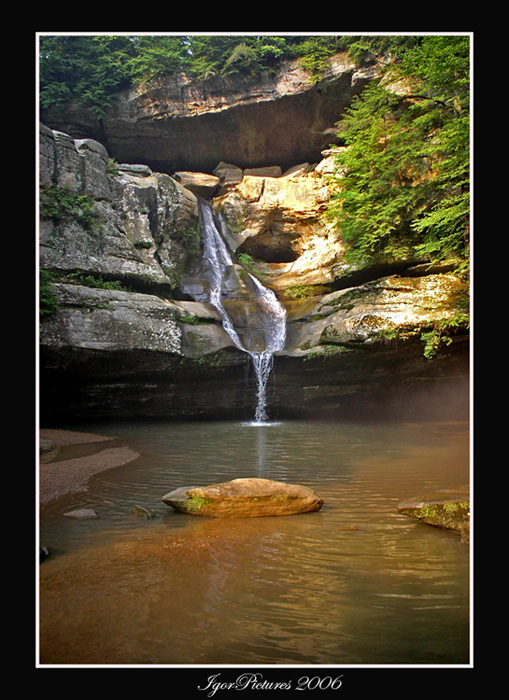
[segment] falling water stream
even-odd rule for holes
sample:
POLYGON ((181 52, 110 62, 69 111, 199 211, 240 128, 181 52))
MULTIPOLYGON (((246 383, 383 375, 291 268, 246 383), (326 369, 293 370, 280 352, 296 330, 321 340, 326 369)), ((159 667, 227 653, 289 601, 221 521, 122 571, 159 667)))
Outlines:
POLYGON ((264 317, 262 342, 264 349, 258 352, 252 351, 245 347, 223 304, 223 291, 225 274, 234 263, 227 246, 215 222, 212 210, 208 203, 200 199, 199 203, 200 225, 203 243, 203 256, 206 263, 209 285, 209 301, 219 312, 223 327, 236 347, 251 357, 257 381, 257 404, 253 423, 264 423, 268 420, 266 390, 267 384, 273 365, 274 353, 284 348, 286 336, 286 313, 273 291, 265 287, 252 275, 248 273, 252 284, 253 296, 264 317))

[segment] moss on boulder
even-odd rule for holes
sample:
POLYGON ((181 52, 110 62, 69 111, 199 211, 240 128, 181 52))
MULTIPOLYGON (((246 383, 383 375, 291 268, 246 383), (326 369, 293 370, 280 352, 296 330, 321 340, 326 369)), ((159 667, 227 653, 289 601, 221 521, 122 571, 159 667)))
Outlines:
POLYGON ((196 515, 218 517, 255 517, 296 514, 320 510, 324 501, 306 486, 289 484, 258 478, 242 478, 227 482, 201 487, 181 487, 165 495, 161 500, 179 512, 196 515))
POLYGON ((416 518, 424 523, 450 531, 460 536, 462 542, 468 543, 470 531, 470 505, 469 488, 465 488, 453 491, 449 490, 444 490, 424 498, 415 498, 402 502, 398 506, 398 512, 416 518))

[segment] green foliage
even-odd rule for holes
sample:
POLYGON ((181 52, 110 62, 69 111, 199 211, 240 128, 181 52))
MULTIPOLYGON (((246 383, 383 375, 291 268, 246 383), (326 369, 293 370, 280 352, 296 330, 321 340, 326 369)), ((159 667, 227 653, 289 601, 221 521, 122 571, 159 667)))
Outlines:
POLYGON ((310 37, 301 37, 299 42, 293 45, 291 53, 295 56, 299 57, 302 67, 312 74, 312 79, 316 82, 320 78, 327 67, 330 56, 338 51, 337 43, 335 37, 325 36, 314 36, 310 37))
POLYGON ((40 37, 40 103, 43 108, 49 108, 60 114, 72 99, 85 106, 99 118, 103 117, 108 107, 120 90, 142 82, 186 71, 200 80, 216 75, 256 75, 262 71, 274 69, 282 59, 300 58, 306 68, 317 78, 326 66, 328 57, 338 49, 337 37, 324 36, 208 35, 173 35, 111 36, 49 35, 40 37))
POLYGON ((283 297, 290 299, 297 299, 309 297, 316 295, 317 293, 316 287, 312 285, 298 284, 288 288, 283 292, 283 297))
POLYGON ((88 107, 100 120, 119 91, 136 84, 185 71, 199 79, 205 79, 215 75, 256 75, 263 71, 272 70, 284 59, 299 59, 314 81, 318 80, 326 68, 331 55, 339 51, 347 50, 352 58, 360 62, 372 61, 376 54, 386 52, 402 44, 411 45, 417 40, 411 37, 344 36, 324 35, 303 36, 295 35, 111 35, 64 35, 40 36, 40 105, 61 114, 72 99, 88 107))
POLYGON ((129 64, 136 50, 134 42, 127 36, 99 36, 59 35, 59 36, 40 36, 40 106, 62 110, 73 97, 86 106, 99 118, 103 116, 115 93, 131 83, 131 71, 129 64))
POLYGON ((165 75, 177 73, 184 68, 188 54, 188 47, 181 37, 167 36, 141 36, 131 38, 133 54, 127 62, 126 66, 130 80, 135 83, 159 78, 165 75))
POLYGON ((378 334, 381 341, 384 345, 392 346, 397 347, 398 340, 400 336, 400 332, 398 328, 384 328, 380 330, 378 334))
POLYGON ((125 290, 124 285, 119 281, 112 281, 104 280, 101 275, 94 275, 78 269, 77 271, 68 273, 60 279, 64 281, 70 283, 94 288, 114 290, 125 290))
POLYGON ((111 176, 115 176, 118 175, 118 164, 114 158, 110 158, 108 159, 107 168, 107 174, 111 176))
POLYGON ((81 195, 68 188, 67 187, 44 187, 41 189, 40 202, 40 213, 43 218, 49 219, 56 223, 66 218, 72 218, 85 228, 90 230, 97 222, 98 218, 94 208, 94 200, 87 195, 81 195))
POLYGON ((42 268, 39 273, 39 313, 41 321, 45 320, 52 316, 58 309, 58 305, 56 297, 52 288, 52 283, 54 280, 54 274, 50 271, 42 268))
POLYGON ((229 57, 224 66, 223 72, 230 74, 235 73, 248 74, 257 72, 259 68, 257 51, 253 48, 243 43, 236 46, 229 57))
POLYGON ((469 213, 469 37, 422 37, 390 46, 395 59, 381 79, 373 81, 353 103, 341 125, 347 148, 340 151, 336 162, 343 175, 331 200, 328 215, 337 225, 349 247, 348 256, 352 262, 380 261, 401 258, 439 260, 454 257, 468 263, 469 213), (402 79, 411 80, 411 95, 399 94, 391 88, 393 83, 402 79))
POLYGON ((350 58, 360 64, 365 64, 373 61, 377 56, 394 54, 399 51, 404 47, 411 47, 420 41, 418 37, 399 35, 363 35, 353 36, 349 36, 342 36, 337 38, 337 45, 339 50, 347 50, 350 58))
POLYGON ((457 312, 453 317, 446 319, 442 319, 433 325, 433 329, 422 333, 421 338, 425 345, 424 346, 423 354, 427 359, 431 359, 436 356, 440 346, 449 346, 453 341, 452 333, 453 334, 462 329, 466 330, 469 326, 469 318, 467 314, 457 312))
POLYGON ((256 272, 254 265, 255 265, 255 260, 251 254, 247 253, 241 253, 243 252, 237 254, 237 259, 240 264, 253 272, 256 272))

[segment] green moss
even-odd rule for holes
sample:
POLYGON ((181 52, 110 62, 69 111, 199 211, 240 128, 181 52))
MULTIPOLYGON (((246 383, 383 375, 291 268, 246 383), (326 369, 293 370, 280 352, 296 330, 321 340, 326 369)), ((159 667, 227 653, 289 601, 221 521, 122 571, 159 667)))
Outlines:
POLYGON ((63 220, 68 219, 74 220, 86 229, 91 230, 97 227, 99 218, 94 209, 95 200, 87 195, 79 194, 69 188, 54 186, 56 187, 45 187, 41 188, 40 201, 40 214, 42 218, 51 220, 55 223, 59 223, 63 220))
POLYGON ((192 494, 184 504, 184 508, 187 512, 194 513, 199 511, 206 505, 212 501, 196 494, 192 494))
POLYGON ((319 345, 316 350, 309 353, 302 360, 307 361, 319 359, 322 360, 331 359, 336 357, 347 351, 346 347, 339 345, 319 345))
POLYGON ((182 315, 184 316, 180 316, 178 320, 183 323, 189 324, 196 325, 203 323, 207 323, 213 321, 210 319, 203 319, 197 316, 193 315, 182 315))
POLYGON ((366 292, 363 290, 358 290, 354 289, 353 291, 347 292, 336 299, 330 302, 330 306, 338 307, 338 309, 347 310, 352 310, 359 301, 366 298, 366 292))
POLYGON ((418 509, 411 509, 402 512, 408 515, 412 516, 429 524, 450 529, 458 529, 464 524, 469 522, 470 510, 470 504, 468 500, 463 501, 452 501, 440 503, 429 503, 424 505, 418 509))
POLYGON ((288 288, 284 291, 282 296, 289 299, 296 299, 310 297, 314 296, 318 294, 317 288, 315 286, 311 285, 298 284, 288 288))
POLYGON ((49 270, 41 269, 39 275, 39 306, 40 320, 42 321, 48 319, 59 309, 57 300, 52 288, 52 283, 55 279, 55 273, 49 270))

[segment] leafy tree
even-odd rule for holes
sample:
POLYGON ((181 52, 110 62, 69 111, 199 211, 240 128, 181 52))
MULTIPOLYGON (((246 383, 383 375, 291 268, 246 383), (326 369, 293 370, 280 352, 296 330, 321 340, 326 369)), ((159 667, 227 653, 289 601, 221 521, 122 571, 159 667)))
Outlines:
POLYGON ((130 85, 186 70, 198 78, 232 74, 251 75, 274 68, 282 59, 300 57, 307 69, 317 77, 323 69, 330 54, 337 50, 337 37, 315 37, 251 35, 166 35, 112 36, 57 35, 40 37, 40 102, 42 107, 62 111, 72 98, 86 106, 100 118, 117 93, 130 85))
POLYGON ((129 60, 133 55, 136 48, 128 36, 93 36, 65 35, 63 36, 41 36, 40 41, 40 102, 43 107, 63 108, 73 97, 86 106, 99 117, 103 116, 107 107, 115 93, 130 84, 129 60))
POLYGON ((193 36, 189 38, 189 55, 188 66, 190 71, 199 77, 207 77, 211 75, 220 74, 228 59, 239 44, 243 43, 243 38, 236 36, 228 36, 193 36))
POLYGON ((149 80, 165 75, 179 72, 185 67, 189 52, 188 43, 185 37, 173 36, 147 36, 133 37, 134 54, 128 62, 129 76, 133 82, 149 80))
POLYGON ((467 263, 469 218, 469 37, 423 37, 389 45, 393 58, 384 75, 371 83, 355 101, 341 125, 341 134, 347 146, 337 157, 338 171, 343 173, 329 207, 329 217, 336 222, 349 246, 349 255, 352 261, 383 260, 406 256, 439 259, 455 257, 467 263), (405 91, 397 88, 403 78, 407 81, 405 91))
POLYGON ((319 78, 327 66, 330 56, 339 50, 336 39, 338 37, 324 36, 312 36, 308 37, 299 37, 290 44, 290 52, 292 56, 300 58, 302 66, 311 73, 315 80, 319 78))

